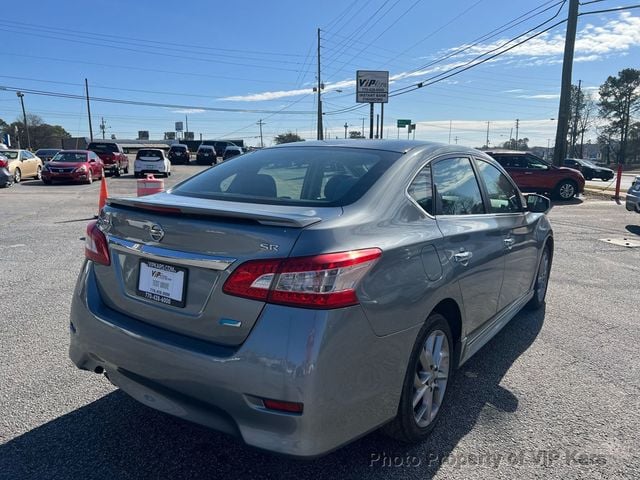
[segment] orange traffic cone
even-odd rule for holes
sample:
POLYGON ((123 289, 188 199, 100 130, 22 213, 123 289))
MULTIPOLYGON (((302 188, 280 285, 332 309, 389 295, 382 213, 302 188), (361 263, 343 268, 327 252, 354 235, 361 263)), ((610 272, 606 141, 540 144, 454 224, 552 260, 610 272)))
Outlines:
POLYGON ((99 215, 106 203, 106 201, 109 195, 108 194, 108 190, 107 185, 106 178, 103 171, 103 173, 101 179, 100 189, 99 196, 99 211, 98 213, 99 215))

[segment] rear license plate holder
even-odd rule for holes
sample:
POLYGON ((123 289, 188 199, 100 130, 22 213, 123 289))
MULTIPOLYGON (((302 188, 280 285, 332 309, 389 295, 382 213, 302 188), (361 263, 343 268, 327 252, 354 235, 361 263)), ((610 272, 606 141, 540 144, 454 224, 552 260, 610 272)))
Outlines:
POLYGON ((184 308, 186 304, 186 293, 188 278, 188 269, 164 263, 141 259, 139 264, 136 294, 141 297, 161 304, 184 308))

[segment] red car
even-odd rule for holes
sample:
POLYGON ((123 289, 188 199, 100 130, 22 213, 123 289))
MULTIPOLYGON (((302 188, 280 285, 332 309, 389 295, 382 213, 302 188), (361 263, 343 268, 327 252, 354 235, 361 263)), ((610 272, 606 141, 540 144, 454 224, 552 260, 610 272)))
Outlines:
POLYGON ((129 160, 122 147, 118 144, 114 142, 104 141, 97 141, 89 143, 87 149, 96 153, 104 163, 104 167, 105 173, 109 173, 118 177, 122 174, 128 174, 129 170, 129 160))
POLYGON ((45 166, 42 171, 42 182, 49 185, 56 181, 70 181, 81 182, 91 184, 94 179, 102 178, 104 166, 103 162, 94 152, 86 150, 62 150, 53 157, 45 166))
POLYGON ((584 191, 585 179, 582 173, 574 169, 563 167, 557 167, 530 153, 522 151, 497 150, 485 152, 499 162, 512 178, 522 191, 549 194, 561 200, 569 200, 584 191))

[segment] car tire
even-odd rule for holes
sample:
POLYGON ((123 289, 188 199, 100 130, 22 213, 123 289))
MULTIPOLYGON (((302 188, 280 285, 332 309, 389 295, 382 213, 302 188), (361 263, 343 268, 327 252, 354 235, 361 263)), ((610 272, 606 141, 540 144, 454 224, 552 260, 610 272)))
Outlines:
POLYGON ((555 190, 555 196, 560 200, 564 201, 568 201, 572 199, 578 192, 576 183, 572 180, 562 180, 557 186, 555 190))
POLYGON ((16 168, 14 171, 14 177, 13 175, 14 181, 15 184, 20 183, 21 179, 22 179, 21 172, 20 168, 16 168))
POLYGON ((37 168, 36 175, 33 177, 37 180, 41 180, 42 178, 42 167, 38 166, 37 168))
POLYGON ((418 334, 409 361, 402 388, 402 392, 396 417, 389 423, 383 427, 384 433, 399 440, 407 442, 417 442, 428 436, 434 428, 447 401, 450 389, 447 388, 453 373, 453 365, 452 361, 454 349, 450 327, 445 317, 438 313, 432 313, 428 318, 418 334), (437 355, 437 360, 431 354, 423 354, 428 348, 437 355))
POLYGON ((120 167, 119 166, 115 169, 114 174, 114 176, 119 177, 121 176, 122 172, 120 167))
POLYGON ((594 178, 593 177, 589 175, 584 175, 585 180, 590 181, 594 178))
POLYGON ((128 174, 129 173, 129 169, 128 164, 124 169, 124 174, 128 174))
POLYGON ((86 178, 85 183, 91 185, 93 182, 93 176, 91 171, 89 169, 87 176, 87 180, 86 178))
POLYGON ((551 253, 550 248, 546 246, 542 254, 536 274, 536 279, 534 285, 534 295, 530 301, 526 304, 525 308, 529 310, 539 310, 545 303, 546 294, 551 266, 551 253))
POLYGON ((43 184, 46 185, 51 185, 52 183, 52 181, 50 180, 42 179, 43 184))

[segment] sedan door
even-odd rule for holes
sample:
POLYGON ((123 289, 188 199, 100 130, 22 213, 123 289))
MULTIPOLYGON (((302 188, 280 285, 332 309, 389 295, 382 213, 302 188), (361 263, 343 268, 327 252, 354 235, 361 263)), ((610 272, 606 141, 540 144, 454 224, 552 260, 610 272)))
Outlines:
POLYGON ((23 177, 31 177, 35 175, 37 170, 37 159, 30 152, 22 150, 20 154, 21 162, 21 172, 23 177))
POLYGON ((497 311, 501 311, 523 297, 530 289, 537 265, 538 251, 535 235, 535 222, 525 213, 523 199, 519 191, 508 177, 495 166, 483 159, 475 159, 478 175, 488 200, 487 210, 494 215, 502 236, 503 252, 505 259, 504 279, 501 287, 497 311))
POLYGON ((458 281, 463 299, 465 315, 469 329, 462 334, 468 334, 479 328, 495 316, 498 310, 499 296, 504 274, 504 257, 503 230, 493 214, 487 214, 477 178, 470 157, 455 157, 436 160, 432 165, 435 200, 436 222, 444 237, 444 254, 453 265, 455 277, 458 281))

